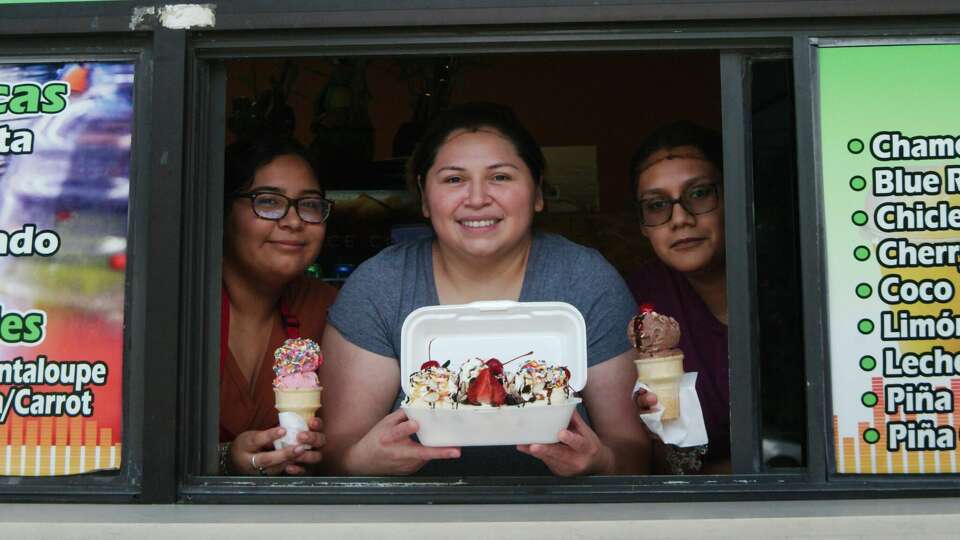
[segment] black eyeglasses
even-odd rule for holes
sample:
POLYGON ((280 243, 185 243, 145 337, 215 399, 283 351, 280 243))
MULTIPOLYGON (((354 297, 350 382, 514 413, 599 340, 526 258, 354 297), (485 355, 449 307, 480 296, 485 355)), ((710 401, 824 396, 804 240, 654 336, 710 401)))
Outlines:
POLYGON ((708 183, 693 186, 684 191, 679 198, 657 196, 641 199, 639 203, 639 217, 642 224, 649 227, 658 226, 668 222, 672 217, 674 205, 679 203, 690 215, 698 215, 708 213, 716 209, 719 203, 719 189, 716 183, 708 183))
POLYGON ((269 192, 249 192, 235 195, 236 198, 250 198, 254 213, 260 218, 275 221, 283 219, 287 214, 291 206, 295 207, 297 213, 301 220, 307 223, 317 224, 324 223, 328 218, 335 203, 320 196, 308 196, 292 199, 281 194, 269 192))

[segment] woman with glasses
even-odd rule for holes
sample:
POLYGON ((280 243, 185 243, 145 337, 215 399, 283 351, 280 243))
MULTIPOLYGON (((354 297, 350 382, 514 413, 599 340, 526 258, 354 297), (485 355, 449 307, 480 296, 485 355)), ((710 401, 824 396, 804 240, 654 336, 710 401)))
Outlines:
POLYGON ((335 288, 305 276, 305 271, 318 257, 326 231, 325 223, 334 205, 327 199, 304 149, 291 140, 266 137, 254 141, 237 143, 228 148, 225 166, 225 203, 220 376, 220 463, 223 474, 261 475, 304 474, 321 460, 320 447, 325 443, 320 418, 311 419, 308 431, 298 434, 297 444, 275 451, 273 442, 286 434, 279 426, 272 385, 273 352, 286 338, 302 337, 320 341, 325 325, 326 313, 335 298, 335 288))
POLYGON ((328 360, 321 369, 326 394, 323 411, 328 439, 324 462, 334 474, 389 475, 420 473, 426 475, 561 475, 639 473, 648 465, 649 443, 629 395, 636 375, 624 329, 637 308, 620 275, 598 253, 553 235, 536 232, 531 225, 535 214, 543 209, 542 180, 545 162, 541 149, 508 108, 491 104, 465 104, 440 114, 425 132, 408 163, 409 180, 421 193, 422 211, 432 225, 434 237, 392 246, 360 266, 345 284, 331 313, 323 345, 328 360), (569 426, 559 433, 559 443, 493 447, 436 448, 422 446, 411 437, 419 427, 398 408, 401 375, 399 366, 401 326, 409 312, 426 305, 459 304, 485 300, 564 301, 577 307, 586 320, 588 377, 582 395, 589 417, 575 413, 569 426))
MULTIPOLYGON (((677 122, 659 128, 644 141, 631 159, 630 175, 642 233, 650 242, 657 259, 649 263, 627 281, 638 303, 651 303, 658 312, 672 316, 679 322, 682 334, 679 346, 684 353, 684 370, 698 373, 696 386, 709 438, 708 452, 704 458, 703 472, 719 473, 728 472, 730 467, 728 363, 727 358, 727 306, 724 239, 724 210, 722 202, 722 142, 719 133, 687 122, 677 122)), ((654 395, 641 392, 635 399, 643 411, 656 403, 654 395)), ((661 445, 655 445, 656 463, 663 463, 661 445)))

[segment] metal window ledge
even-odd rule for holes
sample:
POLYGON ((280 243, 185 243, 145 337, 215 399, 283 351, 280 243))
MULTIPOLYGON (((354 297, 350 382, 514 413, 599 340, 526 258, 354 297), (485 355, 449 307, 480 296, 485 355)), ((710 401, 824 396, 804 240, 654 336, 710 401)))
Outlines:
POLYGON ((565 505, 333 506, 222 505, 214 506, 184 505, 132 506, 96 505, 28 505, 10 504, 0 507, 0 526, 10 538, 86 538, 95 537, 152 539, 157 538, 228 538, 232 540, 292 537, 347 538, 351 540, 450 537, 465 540, 496 537, 537 539, 550 538, 739 538, 819 539, 824 538, 955 538, 960 526, 960 499, 928 499, 924 500, 899 500, 681 503, 565 505))

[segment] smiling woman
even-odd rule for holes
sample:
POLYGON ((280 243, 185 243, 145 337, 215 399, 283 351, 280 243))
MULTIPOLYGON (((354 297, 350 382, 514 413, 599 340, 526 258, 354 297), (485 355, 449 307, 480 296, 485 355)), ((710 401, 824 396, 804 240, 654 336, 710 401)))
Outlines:
POLYGON ((543 209, 543 201, 538 180, 534 179, 529 169, 519 157, 508 139, 492 128, 473 131, 461 130, 450 135, 422 183, 423 192, 423 214, 430 220, 437 235, 450 241, 437 246, 443 253, 441 260, 457 257, 465 258, 494 257, 499 260, 509 260, 511 252, 528 249, 530 227, 534 213, 543 209))
POLYGON ((434 137, 444 134, 443 144, 429 139, 420 145, 411 158, 410 173, 421 190, 423 215, 428 218, 439 240, 435 244, 434 262, 439 300, 445 304, 465 303, 469 301, 519 298, 520 288, 533 236, 531 227, 534 214, 543 210, 542 177, 545 161, 536 143, 512 123, 500 118, 504 111, 491 109, 498 114, 489 114, 487 118, 471 118, 467 115, 450 114, 446 125, 438 124, 434 137), (453 275, 458 269, 480 268, 482 272, 453 275))
POLYGON ((443 475, 627 474, 645 472, 649 463, 649 442, 629 398, 634 376, 629 344, 623 329, 637 309, 621 277, 599 253, 557 236, 533 231, 532 217, 544 207, 541 186, 545 160, 539 147, 508 108, 490 104, 464 104, 440 114, 428 128, 408 162, 409 180, 422 192, 422 211, 433 227, 434 237, 391 246, 359 267, 344 286, 331 312, 323 346, 328 358, 320 374, 328 395, 322 410, 329 438, 325 462, 332 473, 361 475, 408 474, 443 475), (411 438, 420 426, 398 409, 401 372, 398 364, 401 328, 407 315, 420 307, 484 300, 565 301, 578 309, 586 321, 588 378, 583 393, 584 408, 558 436, 560 443, 493 447, 426 447, 411 438))
POLYGON ((274 451, 272 442, 286 434, 278 425, 272 386, 273 351, 287 338, 304 337, 319 341, 325 324, 326 312, 336 294, 332 287, 304 276, 305 269, 317 259, 326 231, 325 222, 332 208, 302 147, 288 140, 267 138, 251 142, 240 142, 228 149, 225 179, 225 210, 221 344, 220 431, 222 472, 226 474, 301 474, 321 460, 319 448, 325 443, 319 418, 311 419, 309 432, 298 434, 299 444, 274 451))

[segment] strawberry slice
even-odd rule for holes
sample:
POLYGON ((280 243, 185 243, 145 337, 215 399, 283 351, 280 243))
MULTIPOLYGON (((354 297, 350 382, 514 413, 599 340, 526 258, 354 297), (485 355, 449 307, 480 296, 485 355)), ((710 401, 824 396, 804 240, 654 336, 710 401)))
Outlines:
POLYGON ((503 366, 501 362, 496 358, 490 358, 484 363, 495 375, 499 375, 503 374, 503 366))
POLYGON ((502 384, 495 376, 491 369, 484 369, 468 384, 467 402, 474 405, 487 404, 493 406, 502 406, 506 401, 506 392, 502 384))

